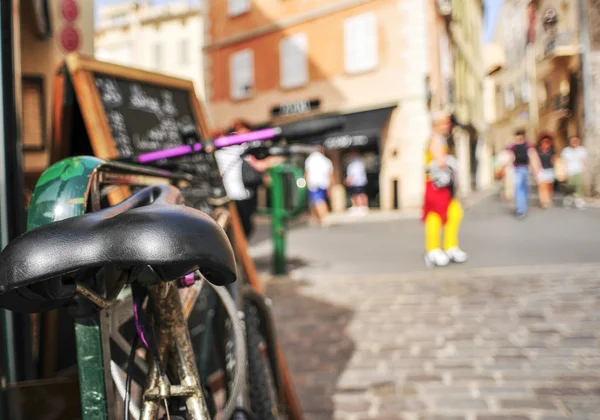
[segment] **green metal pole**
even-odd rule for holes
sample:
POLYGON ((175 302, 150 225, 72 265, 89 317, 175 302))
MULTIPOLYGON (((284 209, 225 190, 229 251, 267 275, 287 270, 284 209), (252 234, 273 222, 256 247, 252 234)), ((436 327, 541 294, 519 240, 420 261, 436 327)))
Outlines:
POLYGON ((107 409, 106 405, 102 349, 100 329, 93 321, 89 319, 83 320, 76 320, 75 327, 78 369, 80 385, 80 391, 82 410, 82 420, 106 420, 107 416, 107 409))
POLYGON ((283 168, 279 166, 269 169, 269 174, 271 178, 271 219, 273 250, 273 273, 276 275, 282 275, 287 273, 286 254, 285 250, 286 246, 286 223, 287 213, 285 209, 284 196, 284 189, 283 168))

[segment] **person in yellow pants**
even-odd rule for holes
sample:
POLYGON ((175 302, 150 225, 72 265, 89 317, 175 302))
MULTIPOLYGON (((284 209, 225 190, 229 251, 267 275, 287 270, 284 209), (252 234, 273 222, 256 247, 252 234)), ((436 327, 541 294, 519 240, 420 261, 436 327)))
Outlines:
POLYGON ((463 214, 463 210, 459 201, 455 197, 455 192, 457 185, 457 167, 456 160, 448 151, 447 138, 450 133, 451 121, 448 114, 436 111, 433 115, 433 132, 425 156, 426 175, 425 196, 423 208, 423 221, 425 225, 425 262, 428 267, 445 266, 451 262, 462 263, 468 259, 468 255, 459 248, 459 232, 463 214), (442 232, 444 239, 442 248, 442 232))

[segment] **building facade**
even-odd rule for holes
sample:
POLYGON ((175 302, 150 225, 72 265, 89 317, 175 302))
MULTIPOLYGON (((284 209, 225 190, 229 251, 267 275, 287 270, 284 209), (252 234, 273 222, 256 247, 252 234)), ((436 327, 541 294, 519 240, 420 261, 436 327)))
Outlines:
POLYGON ((485 188, 491 185, 492 180, 491 159, 491 145, 486 136, 486 126, 483 111, 483 95, 485 71, 484 69, 481 38, 482 30, 483 2, 479 0, 453 0, 452 5, 452 17, 449 27, 454 50, 454 94, 452 100, 456 119, 463 126, 454 133, 456 153, 460 163, 461 173, 461 190, 465 194, 476 188, 485 188))
POLYGON ((584 115, 586 144, 593 159, 592 172, 592 192, 596 194, 600 194, 600 0, 587 0, 587 9, 585 15, 587 19, 584 23, 582 32, 584 36, 583 44, 586 55, 584 59, 584 69, 583 74, 586 81, 584 89, 584 100, 586 111, 584 115))
POLYGON ((82 0, 30 1, 20 1, 19 17, 20 35, 20 55, 18 59, 21 65, 20 96, 22 103, 22 129, 24 164, 27 188, 32 189, 37 179, 50 163, 50 144, 52 125, 53 86, 55 77, 67 53, 74 52, 93 55, 94 51, 93 17, 94 13, 93 2, 82 0))
POLYGON ((524 129, 528 138, 533 138, 537 135, 538 127, 538 111, 536 94, 532 94, 536 85, 535 47, 530 41, 530 4, 529 0, 505 0, 498 19, 497 28, 491 43, 485 47, 489 55, 490 75, 489 79, 493 84, 493 102, 487 104, 493 106, 493 111, 489 123, 489 129, 488 134, 493 146, 495 153, 507 147, 513 140, 515 129, 524 129))
POLYGON ((193 80, 198 97, 204 98, 203 63, 202 49, 204 36, 203 16, 199 4, 184 0, 155 5, 149 0, 138 2, 127 2, 106 5, 100 8, 95 30, 96 58, 100 60, 167 74, 193 80))
POLYGON ((334 164, 336 181, 341 190, 347 154, 350 149, 360 149, 368 162, 371 203, 385 209, 417 207, 423 201, 424 153, 430 133, 430 110, 452 104, 455 67, 453 41, 448 27, 453 13, 450 3, 433 0, 311 0, 282 2, 278 0, 209 0, 207 4, 206 66, 207 102, 215 125, 224 129, 234 118, 244 118, 255 124, 275 124, 292 120, 317 118, 333 113, 344 115, 346 122, 345 127, 330 135, 306 140, 324 144, 334 164))
POLYGON ((557 140, 557 146, 559 150, 567 145, 569 137, 575 135, 584 138, 584 120, 583 79, 581 53, 582 49, 580 30, 581 13, 578 1, 552 0, 540 0, 533 3, 536 9, 535 30, 537 91, 539 100, 539 129, 550 130, 556 134, 557 140))
POLYGON ((598 61, 598 53, 594 52, 593 39, 600 38, 597 34, 600 23, 600 11, 594 1, 542 0, 505 0, 493 42, 502 46, 506 57, 500 71, 496 72, 492 78, 495 88, 495 107, 493 120, 490 124, 490 132, 496 151, 500 150, 511 141, 514 128, 525 128, 530 139, 534 140, 540 131, 547 130, 555 134, 555 148, 559 151, 567 145, 570 136, 580 136, 594 157, 590 161, 593 168, 591 175, 596 178, 587 180, 588 185, 600 186, 600 142, 597 135, 598 107, 598 77, 593 77, 594 60, 598 61))

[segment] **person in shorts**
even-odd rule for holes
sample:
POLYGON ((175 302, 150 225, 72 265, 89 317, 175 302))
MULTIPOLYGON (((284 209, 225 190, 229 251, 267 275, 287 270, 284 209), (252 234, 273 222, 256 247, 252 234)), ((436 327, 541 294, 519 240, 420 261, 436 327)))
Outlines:
POLYGON ((587 157, 588 155, 587 151, 582 145, 581 138, 574 136, 569 139, 569 147, 564 148, 561 154, 561 158, 566 166, 567 177, 569 186, 575 191, 575 205, 579 208, 583 208, 585 204, 584 199, 584 174, 586 170, 587 157))
POLYGON ((364 214, 368 212, 368 199, 366 194, 367 178, 366 170, 364 162, 359 152, 355 150, 351 152, 351 160, 346 171, 347 172, 346 183, 351 199, 352 206, 350 211, 360 214, 364 214))
POLYGON ((329 211, 327 201, 329 189, 332 183, 333 171, 333 163, 324 154, 324 148, 321 144, 317 149, 308 156, 305 163, 305 177, 309 193, 309 197, 311 208, 311 217, 312 221, 317 223, 324 227, 329 225, 328 216, 329 211))
POLYGON ((541 167, 537 177, 539 199, 541 208, 546 209, 552 204, 553 196, 553 192, 555 177, 554 167, 556 155, 554 149, 554 136, 549 132, 542 132, 538 137, 537 151, 540 159, 541 167))

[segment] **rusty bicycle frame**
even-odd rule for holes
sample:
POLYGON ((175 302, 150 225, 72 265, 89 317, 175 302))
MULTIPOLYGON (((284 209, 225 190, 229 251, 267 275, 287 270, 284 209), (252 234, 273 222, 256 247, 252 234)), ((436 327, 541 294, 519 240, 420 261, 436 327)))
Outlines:
MULTIPOLYGON (((82 284, 77 285, 77 294, 85 299, 78 299, 78 305, 92 304, 101 311, 81 311, 84 315, 77 318, 75 326, 80 388, 84 420, 117 419, 117 400, 114 384, 111 378, 111 347, 118 348, 124 355, 131 351, 131 345, 117 333, 120 325, 132 316, 132 302, 130 298, 118 300, 119 295, 126 287, 127 275, 115 276, 113 290, 100 294, 82 284)), ((136 359, 136 367, 147 373, 140 418, 144 420, 152 420, 157 418, 162 402, 171 397, 180 397, 186 400, 187 415, 190 420, 201 420, 210 419, 203 396, 194 352, 191 343, 186 320, 191 305, 188 301, 184 312, 178 287, 171 282, 149 287, 148 292, 155 320, 160 361, 174 377, 174 385, 169 384, 154 357, 150 357, 148 370, 136 359)), ((83 197, 77 197, 79 205, 67 207, 69 212, 62 219, 101 209, 103 199, 109 197, 116 190, 160 184, 171 184, 182 190, 193 185, 195 176, 182 173, 174 173, 157 169, 101 160, 89 157, 77 157, 70 160, 83 159, 88 163, 80 182, 87 183, 83 197)), ((250 279, 250 287, 244 288, 243 295, 259 308, 266 319, 266 331, 271 368, 278 388, 280 401, 286 401, 288 416, 291 420, 302 418, 294 394, 285 389, 290 376, 283 368, 275 338, 274 326, 269 310, 270 301, 262 296, 262 290, 254 290, 250 279)), ((230 200, 226 197, 207 199, 213 210, 211 215, 224 229, 231 221, 235 236, 236 225, 234 207, 229 206, 233 216, 227 208, 230 200)), ((57 205, 68 198, 70 203, 74 203, 73 198, 56 196, 57 205)))

